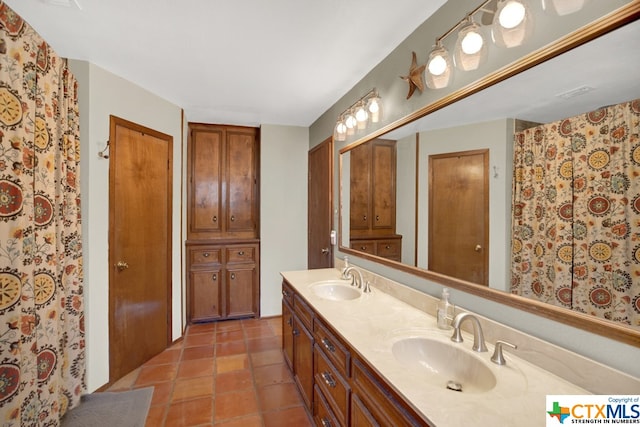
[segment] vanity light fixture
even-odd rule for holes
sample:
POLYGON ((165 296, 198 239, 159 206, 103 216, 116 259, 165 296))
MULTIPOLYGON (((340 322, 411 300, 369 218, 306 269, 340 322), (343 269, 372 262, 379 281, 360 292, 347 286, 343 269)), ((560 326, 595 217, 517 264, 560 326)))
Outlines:
POLYGON ((433 50, 430 53, 426 65, 425 82, 427 86, 432 89, 438 89, 447 87, 450 81, 452 68, 449 54, 447 50, 442 46, 441 39, 436 39, 436 43, 433 50))
POLYGON ((465 26, 460 29, 454 52, 454 60, 457 67, 465 71, 475 70, 486 60, 488 50, 486 40, 481 27, 474 21, 472 16, 468 14, 465 26))
POLYGON ((345 141, 347 136, 353 135, 356 130, 361 131, 365 129, 369 123, 378 123, 382 117, 383 107, 381 98, 375 88, 374 88, 341 113, 334 128, 334 140, 339 141, 345 141))
POLYGON ((494 42, 499 46, 509 48, 522 45, 530 36, 533 28, 533 17, 528 6, 524 0, 500 0, 492 24, 492 34, 494 42))

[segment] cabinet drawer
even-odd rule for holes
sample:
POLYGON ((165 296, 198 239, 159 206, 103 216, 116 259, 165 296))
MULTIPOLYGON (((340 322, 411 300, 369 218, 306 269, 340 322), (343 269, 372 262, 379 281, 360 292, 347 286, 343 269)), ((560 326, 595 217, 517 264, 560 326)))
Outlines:
POLYGON ((291 308, 292 306, 293 308, 293 298, 294 292, 290 285, 285 281, 283 281, 282 286, 282 290, 283 300, 287 302, 291 308))
POLYGON ((325 355, 322 349, 316 344, 314 349, 315 383, 319 387, 336 417, 341 425, 347 425, 347 419, 349 412, 350 388, 346 381, 325 355))
POLYGON ((313 327, 314 333, 314 338, 318 344, 337 369, 347 378, 350 374, 350 353, 330 330, 320 321, 319 321, 317 317, 313 327))
POLYGON ((384 257, 396 257, 400 255, 401 245, 399 240, 381 240, 377 242, 377 255, 384 257))
POLYGON ((190 267, 199 267, 204 265, 217 264, 221 264, 221 250, 218 248, 206 247, 198 248, 192 248, 189 250, 190 258, 190 267))
POLYGON ((227 263, 255 262, 256 247, 252 246, 236 246, 232 247, 226 247, 226 259, 227 263))
POLYGON ((294 311, 299 318, 309 331, 313 330, 312 329, 313 315, 311 310, 307 304, 296 294, 294 294, 294 301, 293 305, 294 311))
POLYGON ((314 385, 314 405, 315 403, 314 417, 315 425, 323 427, 339 427, 341 424, 338 422, 329 406, 329 405, 318 386, 319 385, 314 385))
POLYGON ((350 243, 352 249, 353 249, 370 254, 375 255, 376 253, 376 245, 374 241, 364 240, 352 240, 350 243))

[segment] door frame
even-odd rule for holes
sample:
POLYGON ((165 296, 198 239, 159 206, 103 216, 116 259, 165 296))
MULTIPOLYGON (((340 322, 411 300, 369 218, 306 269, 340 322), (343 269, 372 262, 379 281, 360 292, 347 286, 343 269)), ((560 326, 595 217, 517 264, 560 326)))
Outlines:
POLYGON ((166 285, 167 295, 166 307, 167 311, 166 328, 166 348, 172 343, 172 248, 173 212, 172 208, 173 198, 173 137, 155 130, 110 114, 109 140, 108 142, 109 150, 109 213, 108 236, 109 248, 108 252, 109 316, 109 384, 111 384, 119 378, 114 378, 114 371, 112 361, 111 337, 113 332, 114 301, 112 297, 112 292, 115 278, 113 272, 116 262, 115 253, 115 237, 113 232, 115 228, 115 211, 114 207, 115 187, 115 162, 117 158, 116 127, 120 126, 167 141, 168 145, 167 203, 167 258, 166 262, 167 274, 167 281, 166 285))

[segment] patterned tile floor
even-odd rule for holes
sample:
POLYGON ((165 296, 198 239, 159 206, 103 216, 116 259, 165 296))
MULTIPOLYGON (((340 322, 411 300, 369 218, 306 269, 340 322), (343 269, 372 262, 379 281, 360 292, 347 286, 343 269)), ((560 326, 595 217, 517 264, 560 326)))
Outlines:
POLYGON ((137 388, 153 386, 154 392, 146 427, 198 426, 257 427, 312 426, 290 372, 283 359, 281 348, 282 336, 281 317, 235 320, 189 326, 183 339, 112 385, 108 391, 128 390, 137 388))

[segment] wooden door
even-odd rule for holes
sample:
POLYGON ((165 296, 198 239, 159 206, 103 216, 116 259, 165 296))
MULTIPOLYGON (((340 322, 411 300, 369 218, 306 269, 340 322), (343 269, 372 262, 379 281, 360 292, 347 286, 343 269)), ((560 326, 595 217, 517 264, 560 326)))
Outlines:
POLYGON ((395 228, 395 216, 396 194, 395 190, 396 168, 396 150, 395 141, 375 140, 372 149, 371 157, 372 159, 372 214, 371 224, 373 230, 392 232, 395 228))
POLYGON ((333 247, 330 240, 330 235, 333 228, 333 205, 332 201, 333 181, 333 140, 329 138, 308 152, 308 269, 333 267, 333 247))
POLYGON ((227 267, 226 280, 226 318, 243 317, 254 315, 257 311, 257 307, 255 307, 256 298, 257 278, 256 269, 255 265, 235 265, 227 267))
POLYGON ((293 347, 294 353, 293 359, 295 378, 299 386, 306 408, 312 411, 311 401, 313 394, 314 373, 313 368, 313 337, 297 316, 294 316, 294 343, 293 347))
POLYGON ((252 238, 258 236, 257 164, 258 165, 257 128, 227 128, 226 162, 227 166, 226 175, 226 193, 225 197, 227 210, 225 228, 228 237, 243 237, 252 238))
POLYGON ((225 135, 222 128, 190 125, 190 130, 188 150, 189 168, 189 202, 191 217, 189 218, 188 239, 196 235, 210 237, 220 234, 223 222, 221 209, 222 205, 222 184, 221 175, 223 155, 222 157, 223 142, 225 135))
POLYGON ((429 156, 429 212, 428 269, 433 271, 479 284, 488 285, 489 204, 488 177, 488 150, 474 150, 469 151, 429 156))
POLYGON ((354 230, 362 230, 366 231, 370 229, 370 220, 371 184, 371 142, 367 142, 350 151, 350 230, 352 230, 352 238, 354 230))
POLYGON ((110 129, 109 236, 109 324, 110 382, 117 380, 165 349, 171 341, 171 265, 172 137, 116 117, 111 116, 110 129))

